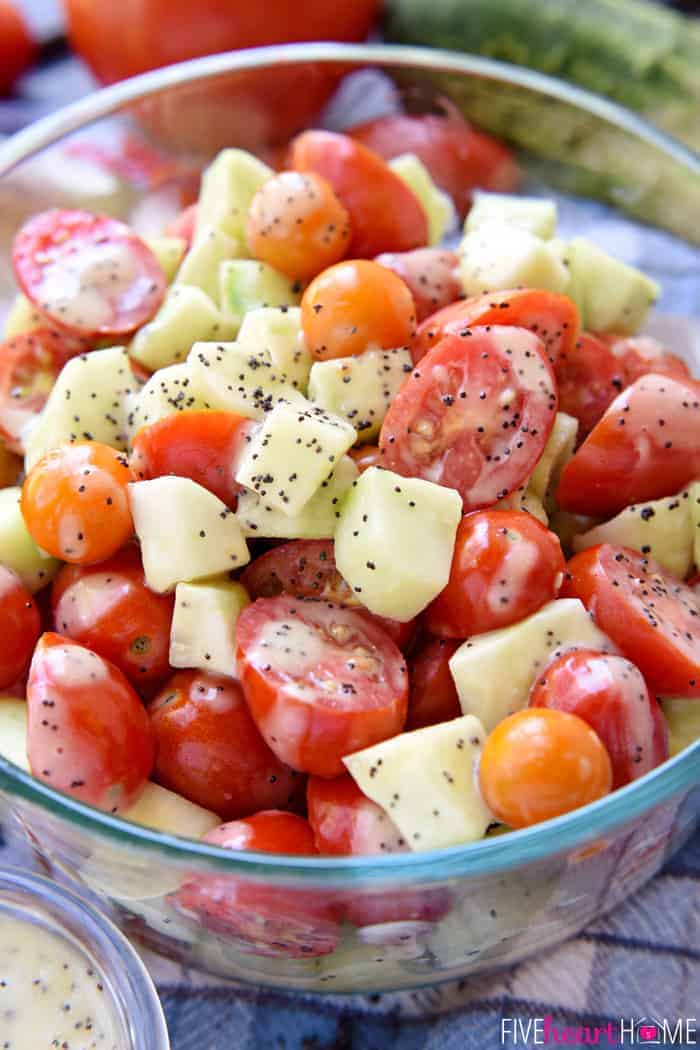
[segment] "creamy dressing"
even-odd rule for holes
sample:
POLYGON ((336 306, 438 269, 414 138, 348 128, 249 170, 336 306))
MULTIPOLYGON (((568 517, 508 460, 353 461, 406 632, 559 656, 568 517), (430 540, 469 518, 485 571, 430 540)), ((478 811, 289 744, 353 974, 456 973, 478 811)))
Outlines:
POLYGON ((302 667, 320 663, 328 654, 328 640, 323 638, 320 631, 291 616, 286 622, 270 621, 264 624, 254 645, 247 654, 249 662, 259 668, 272 663, 276 670, 290 674, 298 674, 302 667))
POLYGON ((506 603, 502 599, 511 600, 513 596, 526 589, 530 575, 538 565, 539 557, 539 549, 536 543, 521 538, 509 543, 503 557, 496 577, 489 588, 486 597, 486 601, 489 609, 494 612, 502 612, 506 603))
MULTIPOLYGON (((86 329, 98 330, 113 317, 113 301, 131 292, 137 273, 133 250, 127 245, 120 243, 106 243, 83 248, 73 256, 48 269, 39 291, 42 306, 52 315, 60 317, 62 323, 86 329)), ((139 297, 143 292, 141 284, 137 281, 139 297)))
POLYGON ((110 678, 106 666, 99 656, 88 650, 76 645, 58 645, 47 648, 43 654, 47 669, 47 677, 49 681, 69 682, 72 687, 86 686, 95 687, 99 682, 110 678))
POLYGON ((128 592, 130 585, 128 580, 118 574, 105 572, 81 578, 71 585, 62 601, 58 605, 56 618, 58 631, 63 629, 63 623, 69 623, 72 632, 88 628, 110 612, 128 592))
POLYGON ((92 967, 87 959, 67 942, 38 925, 0 912, 0 1047, 9 1050, 127 1050, 119 1035, 119 1025, 109 996, 103 985, 100 973, 92 967))

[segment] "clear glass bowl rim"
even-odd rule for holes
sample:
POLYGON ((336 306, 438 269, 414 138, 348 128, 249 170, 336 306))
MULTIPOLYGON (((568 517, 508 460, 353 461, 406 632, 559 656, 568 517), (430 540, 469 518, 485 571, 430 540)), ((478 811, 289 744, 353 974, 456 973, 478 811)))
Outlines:
MULTIPOLYGON (((271 880, 309 881, 342 888, 361 882, 437 881, 455 877, 485 875, 558 854, 605 835, 700 782, 700 741, 641 779, 584 808, 537 826, 474 843, 426 852, 370 857, 334 858, 295 857, 228 850, 146 828, 94 809, 54 790, 0 757, 0 791, 19 797, 76 826, 128 848, 153 853, 182 864, 207 866, 220 872, 271 880)), ((540 73, 477 56, 419 47, 309 43, 251 49, 208 56, 140 75, 98 91, 38 121, 0 145, 0 178, 36 153, 67 135, 136 102, 166 90, 233 72, 286 64, 339 63, 360 69, 370 66, 479 76, 536 91, 590 113, 671 158, 700 179, 700 157, 624 108, 592 93, 540 73)))

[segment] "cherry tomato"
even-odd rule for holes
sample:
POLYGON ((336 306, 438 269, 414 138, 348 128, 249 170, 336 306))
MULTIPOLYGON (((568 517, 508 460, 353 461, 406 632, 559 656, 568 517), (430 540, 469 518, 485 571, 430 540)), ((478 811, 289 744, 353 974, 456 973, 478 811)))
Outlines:
POLYGON ((517 289, 508 291, 490 292, 453 303, 427 318, 419 327, 412 348, 414 363, 418 363, 427 352, 447 334, 459 334, 469 326, 507 325, 529 329, 541 339, 551 362, 555 365, 560 354, 573 352, 579 332, 579 315, 575 304, 568 297, 538 289, 517 289))
POLYGON ((375 261, 396 273, 405 283, 411 292, 415 304, 417 321, 422 321, 439 309, 461 298, 462 290, 458 275, 459 260, 455 252, 437 248, 424 248, 402 253, 383 253, 377 256, 375 261))
POLYGON ((596 337, 587 333, 581 333, 573 350, 560 352, 554 367, 557 380, 559 397, 559 409, 578 419, 580 440, 589 434, 614 399, 627 384, 623 367, 606 344, 596 337))
POLYGON ((0 344, 0 434, 12 451, 24 453, 23 436, 27 427, 43 409, 49 394, 64 364, 72 357, 89 349, 90 344, 67 333, 53 328, 41 328, 16 336, 0 344))
POLYGON ((128 334, 152 318, 163 300, 166 286, 165 276, 152 251, 129 227, 115 219, 82 211, 53 209, 36 215, 21 228, 14 241, 13 262, 16 277, 22 291, 53 322, 74 333, 85 336, 111 336, 128 334))
POLYGON ((28 26, 16 4, 8 0, 0 0, 0 94, 8 94, 17 78, 32 65, 38 54, 38 46, 30 31, 28 26))
POLYGON ((331 779, 314 776, 309 778, 307 785, 307 797, 308 817, 314 836, 316 847, 321 854, 336 855, 370 855, 385 852, 405 852, 407 847, 403 838, 391 819, 381 807, 365 796, 350 775, 346 773, 331 779))
POLYGON ((197 221, 198 207, 197 203, 193 203, 185 208, 173 219, 166 226, 164 232, 165 236, 179 237, 185 241, 188 249, 191 245, 194 238, 197 221))
POLYGON ((426 610, 425 623, 428 631, 441 637, 465 639, 473 635, 510 625, 529 616, 547 602, 556 597, 564 578, 565 562, 558 537, 525 511, 491 509, 466 515, 458 527, 450 576, 447 586, 426 610))
POLYGON ((409 344, 415 331, 415 308, 411 294, 405 283, 387 268, 369 260, 349 260, 337 264, 324 271, 313 280, 304 293, 301 306, 302 326, 307 345, 314 358, 321 360, 357 355, 368 349, 393 349, 409 344))
POLYGON ((294 803, 303 786, 299 775, 281 763, 264 742, 251 717, 238 682, 231 679, 194 670, 178 672, 167 682, 148 708, 156 747, 155 779, 168 788, 230 821, 268 807, 285 809, 294 803))
POLYGON ((348 454, 352 457, 361 473, 373 466, 382 466, 383 464, 381 453, 377 445, 361 445, 350 449, 348 454))
POLYGON ((15 572, 0 563, 0 635, 2 642, 0 649, 0 690, 4 690, 20 678, 27 668, 41 630, 40 616, 36 603, 15 572))
MULTIPOLYGON (((265 957, 300 958, 324 955, 333 951, 337 945, 338 931, 332 906, 319 890, 296 890, 284 885, 277 886, 239 877, 205 876, 189 882, 179 890, 174 899, 175 906, 218 935, 235 938, 243 948, 265 957)), ((293 814, 270 810, 222 825, 205 835, 203 841, 226 849, 297 855, 313 855, 317 853, 311 828, 306 820, 293 814)))
POLYGON ((331 132, 315 130, 302 133, 291 143, 290 166, 298 171, 320 173, 330 184, 349 214, 352 234, 348 251, 348 256, 370 259, 382 252, 406 251, 428 245, 428 223, 425 211, 415 195, 378 155, 347 136, 331 132))
POLYGON ((379 441, 384 466, 402 475, 421 478, 456 489, 462 495, 465 510, 477 509, 494 503, 516 489, 530 475, 545 446, 557 411, 556 381, 540 340, 525 329, 492 326, 465 330, 464 336, 449 335, 430 351, 396 394, 382 425, 379 441))
POLYGON ((298 770, 332 777, 344 771, 343 756, 398 734, 406 719, 408 688, 407 668, 400 652, 383 630, 354 611, 328 602, 300 601, 281 596, 259 599, 242 611, 237 624, 237 664, 246 699, 255 721, 267 743, 283 762, 298 770))
POLYGON ((691 379, 692 375, 685 361, 667 349, 661 342, 650 336, 622 336, 609 333, 599 337, 608 345, 623 371, 625 378, 625 385, 629 385, 643 376, 651 373, 671 376, 680 380, 691 379))
POLYGON ((358 601, 356 595, 336 569, 333 540, 298 540, 282 544, 259 556, 244 570, 241 581, 252 598, 271 597, 283 594, 298 598, 317 598, 352 608, 364 617, 380 626, 402 650, 411 642, 415 633, 416 621, 401 622, 369 613, 358 601))
POLYGON ((239 487, 234 478, 235 466, 241 445, 250 426, 250 421, 232 412, 208 410, 177 412, 139 430, 132 440, 131 468, 135 477, 141 480, 170 475, 190 478, 213 493, 229 506, 235 509, 239 487))
POLYGON ((346 254, 351 234, 349 215, 327 180, 313 172, 304 173, 284 171, 268 179, 256 193, 249 210, 247 228, 247 241, 252 254, 293 279, 305 281, 339 260, 346 254))
POLYGON ((46 453, 31 470, 24 483, 21 500, 22 513, 32 537, 41 548, 53 556, 70 563, 84 565, 92 564, 105 560, 126 544, 133 534, 133 524, 129 505, 127 487, 132 478, 125 456, 106 445, 91 441, 82 441, 61 446, 46 453))
POLYGON ((28 756, 33 775, 51 786, 98 808, 113 812, 127 809, 137 798, 150 774, 153 763, 153 744, 148 717, 136 692, 119 670, 99 655, 58 634, 46 633, 39 640, 32 660, 27 688, 28 718, 28 756))
POLYGON ((568 564, 562 596, 580 598, 602 631, 614 641, 624 655, 640 669, 651 689, 658 695, 700 697, 700 607, 695 593, 651 559, 630 549, 604 544, 578 553, 568 564))
POLYGON ((461 643, 452 640, 424 636, 409 657, 410 685, 409 703, 406 730, 413 730, 433 725, 459 717, 462 713, 455 686, 449 667, 449 660, 461 643))
POLYGON ((23 469, 23 462, 21 458, 13 452, 0 440, 0 489, 15 486, 17 485, 23 469))
POLYGON ((623 657, 590 650, 565 652, 549 664, 531 690, 529 703, 531 707, 556 709, 578 716, 594 729, 610 755, 613 772, 613 790, 647 773, 668 758, 668 739, 657 732, 658 716, 663 720, 658 703, 650 694, 644 679, 636 666, 623 657))
POLYGON ((700 475, 700 397, 697 383, 650 374, 638 380, 618 395, 584 442, 563 469, 556 497, 561 509, 602 518, 612 517, 627 506, 673 495, 700 475))
POLYGON ((119 668, 137 687, 142 683, 162 679, 169 671, 169 655, 170 633, 174 604, 174 595, 157 595, 146 587, 139 548, 132 544, 96 566, 65 565, 54 581, 52 589, 52 606, 55 629, 63 635, 95 651, 119 668))
POLYGON ((700 597, 700 574, 697 574, 688 581, 688 586, 696 595, 696 596, 700 597))
POLYGON ((452 111, 445 115, 431 114, 390 116, 382 117, 350 129, 349 134, 388 160, 405 153, 415 154, 428 169, 437 185, 451 195, 461 217, 465 215, 471 203, 473 189, 479 188, 500 192, 509 192, 515 188, 519 180, 517 165, 510 151, 494 138, 471 127, 458 112, 452 111))
POLYGON ((526 827, 571 811, 609 794, 612 786, 612 766, 610 758, 599 736, 582 718, 562 711, 545 708, 531 708, 506 717, 487 737, 482 754, 479 774, 482 797, 497 819, 512 828, 526 827))

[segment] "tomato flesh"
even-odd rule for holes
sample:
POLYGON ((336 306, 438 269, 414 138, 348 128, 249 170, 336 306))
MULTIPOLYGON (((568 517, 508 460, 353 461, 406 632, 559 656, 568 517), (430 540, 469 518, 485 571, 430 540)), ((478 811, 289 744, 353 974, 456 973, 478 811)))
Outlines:
POLYGON ((0 563, 0 635, 2 642, 0 649, 0 690, 4 690, 18 680, 27 669, 37 640, 41 630, 40 616, 36 603, 17 574, 0 563))
POLYGON ((437 248, 425 248, 403 253, 382 253, 376 257, 376 262, 390 269, 402 279, 410 290, 415 304, 417 321, 421 322, 436 311, 460 298, 462 294, 461 284, 458 278, 459 259, 455 252, 437 248))

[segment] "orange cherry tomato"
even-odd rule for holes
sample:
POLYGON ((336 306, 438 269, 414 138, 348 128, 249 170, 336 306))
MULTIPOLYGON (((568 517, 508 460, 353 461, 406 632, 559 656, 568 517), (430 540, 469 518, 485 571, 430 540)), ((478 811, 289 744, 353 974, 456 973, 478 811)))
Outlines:
POLYGON ((83 441, 64 445, 50 451, 32 468, 24 483, 21 500, 22 513, 30 533, 39 546, 53 556, 69 563, 87 565, 105 560, 126 544, 133 534, 133 523, 129 505, 127 487, 132 478, 126 458, 111 447, 94 441, 83 441))
POLYGON ((338 263, 319 274, 306 289, 301 304, 302 327, 309 350, 318 361, 358 355, 369 349, 394 349, 410 344, 414 334, 416 321, 414 302, 407 285, 394 273, 378 263, 367 260, 357 259, 338 263))
POLYGON ((545 708, 531 708, 516 713, 503 720, 487 737, 482 754, 479 774, 481 791, 487 805, 498 820, 513 828, 526 827, 571 811, 603 797, 610 792, 612 785, 612 766, 610 757, 598 735, 583 719, 562 711, 545 708))
POLYGON ((327 180, 313 172, 304 173, 284 171, 268 179, 260 188, 253 199, 248 216, 247 237, 249 247, 253 255, 295 280, 308 280, 343 257, 348 249, 351 232, 349 215, 327 180))
POLYGON ((27 668, 41 629, 40 616, 36 603, 15 572, 0 563, 0 637, 2 641, 0 648, 0 689, 4 690, 18 680, 27 668))

